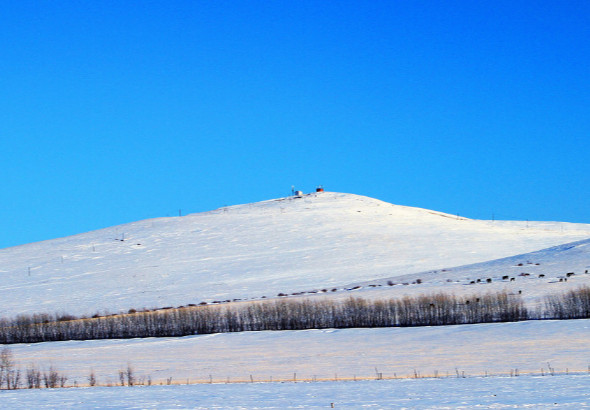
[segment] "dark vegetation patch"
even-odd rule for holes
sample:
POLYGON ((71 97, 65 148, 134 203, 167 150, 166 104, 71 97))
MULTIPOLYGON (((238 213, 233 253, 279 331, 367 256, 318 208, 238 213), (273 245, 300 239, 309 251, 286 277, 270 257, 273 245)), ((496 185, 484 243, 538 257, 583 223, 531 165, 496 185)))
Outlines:
POLYGON ((250 331, 319 329, 326 328, 389 327, 427 326, 529 320, 530 315, 519 296, 501 292, 469 297, 439 294, 384 300, 370 300, 359 298, 350 298, 345 301, 283 300, 234 305, 204 305, 188 308, 167 308, 151 311, 138 311, 129 314, 102 316, 82 319, 62 320, 63 315, 20 315, 13 319, 0 319, 0 344, 29 343, 52 341, 152 337, 171 337, 201 334, 250 331))

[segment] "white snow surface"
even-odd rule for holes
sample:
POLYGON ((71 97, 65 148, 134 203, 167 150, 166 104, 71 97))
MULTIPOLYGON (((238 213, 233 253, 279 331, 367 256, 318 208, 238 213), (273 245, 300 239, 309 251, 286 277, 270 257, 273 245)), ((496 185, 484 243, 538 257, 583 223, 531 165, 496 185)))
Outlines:
MULTIPOLYGON (((442 292, 455 295, 474 296, 492 292, 505 292, 519 295, 529 309, 543 308, 547 296, 559 294, 585 286, 590 286, 590 238, 533 252, 479 263, 394 277, 351 284, 343 288, 349 290, 355 288, 353 295, 373 299, 384 299, 393 297, 414 296, 442 292), (418 279, 421 283, 417 284, 418 279)), ((340 298, 352 296, 350 292, 338 292, 328 297, 340 298)))
POLYGON ((458 371, 466 376, 507 375, 518 369, 519 374, 549 374, 549 365, 557 373, 588 373, 590 362, 590 319, 577 320, 556 320, 406 328, 375 328, 248 332, 157 338, 53 342, 10 345, 17 365, 23 372, 32 363, 44 370, 52 366, 68 377, 68 383, 88 384, 88 374, 94 371, 99 384, 118 384, 118 371, 130 365, 134 370, 137 379, 151 379, 155 385, 164 382, 171 377, 174 383, 222 382, 253 381, 302 380, 349 380, 374 377, 378 371, 385 378, 412 378, 416 373, 422 376, 453 376, 458 371))
POLYGON ((223 208, 213 211, 179 217, 150 219, 72 236, 0 250, 1 299, 0 316, 41 312, 65 312, 77 315, 194 304, 219 300, 250 299, 331 288, 345 289, 348 285, 374 282, 383 285, 387 280, 421 278, 432 287, 422 287, 421 292, 452 283, 464 285, 469 275, 494 276, 497 286, 502 286, 500 270, 514 274, 520 273, 512 267, 523 262, 532 273, 545 272, 548 280, 528 283, 544 284, 541 293, 547 292, 550 277, 555 279, 567 271, 576 270, 576 274, 590 267, 590 247, 588 241, 567 247, 549 248, 590 238, 590 225, 555 222, 528 222, 472 220, 429 210, 395 205, 370 198, 351 194, 324 192, 223 208), (451 276, 449 269, 477 263, 482 264, 456 270, 451 276), (522 254, 516 259, 495 260, 522 254), (545 250, 531 257, 524 254, 545 250))
POLYGON ((326 408, 345 409, 466 409, 479 408, 508 409, 580 409, 590 407, 590 376, 571 375, 555 377, 532 377, 528 376, 512 377, 417 379, 345 382, 299 383, 267 383, 132 387, 103 387, 87 388, 5 391, 0 396, 0 403, 4 408, 17 409, 174 409, 318 409, 326 408))

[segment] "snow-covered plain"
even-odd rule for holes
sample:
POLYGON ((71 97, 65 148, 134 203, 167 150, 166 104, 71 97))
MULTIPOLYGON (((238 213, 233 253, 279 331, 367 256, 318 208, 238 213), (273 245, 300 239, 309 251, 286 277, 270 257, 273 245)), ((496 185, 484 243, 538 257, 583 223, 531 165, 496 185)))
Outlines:
MULTIPOLYGON (((590 238, 590 225, 552 222, 512 222, 472 220, 429 210, 400 206, 357 195, 325 192, 224 208, 183 217, 151 219, 67 237, 0 250, 1 299, 0 316, 39 312, 64 312, 76 315, 184 305, 207 301, 273 297, 279 294, 335 288, 342 289, 351 284, 424 273, 429 281, 439 283, 454 278, 442 270, 526 253, 590 238)), ((589 267, 588 246, 571 267, 577 270, 589 267)), ((562 274, 566 265, 547 273, 552 277, 562 274)), ((402 292, 394 287, 389 295, 394 296, 402 292)), ((455 278, 463 278, 465 271, 455 278)))
POLYGON ((89 375, 93 370, 100 384, 118 384, 118 371, 131 365, 138 379, 151 380, 154 384, 163 383, 170 377, 175 383, 219 381, 259 381, 333 379, 375 378, 377 371, 385 378, 400 377, 414 377, 416 372, 423 376, 452 375, 458 371, 467 375, 508 375, 517 369, 520 374, 549 372, 549 365, 556 372, 587 372, 590 365, 590 320, 565 320, 406 328, 354 329, 328 329, 322 330, 247 332, 189 336, 178 338, 157 338, 114 340, 74 341, 11 345, 17 364, 23 369, 33 362, 43 370, 53 366, 68 377, 70 384, 87 385, 89 375))
POLYGON ((410 408, 446 409, 485 408, 526 408, 543 409, 554 408, 577 409, 590 407, 590 376, 584 375, 535 377, 528 376, 510 377, 417 379, 344 382, 224 384, 202 385, 134 387, 105 387, 43 390, 39 391, 0 391, 0 403, 4 408, 19 409, 72 409, 168 409, 179 408, 202 409, 319 409, 324 408, 347 409, 369 408, 373 409, 410 408))

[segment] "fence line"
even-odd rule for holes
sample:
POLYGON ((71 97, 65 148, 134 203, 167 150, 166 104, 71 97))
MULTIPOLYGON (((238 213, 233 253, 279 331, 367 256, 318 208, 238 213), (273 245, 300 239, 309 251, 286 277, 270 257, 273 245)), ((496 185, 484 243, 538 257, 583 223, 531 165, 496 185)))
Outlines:
MULTIPOLYGON (((317 376, 293 377, 258 376, 254 374, 249 377, 233 377, 229 376, 218 378, 204 378, 175 379, 171 378, 151 380, 148 384, 145 380, 137 380, 130 386, 126 380, 123 384, 119 382, 113 382, 118 376, 114 376, 107 382, 100 382, 100 379, 95 384, 75 382, 52 386, 52 388, 103 387, 163 386, 167 385, 172 386, 204 384, 218 385, 223 384, 254 384, 277 383, 311 383, 334 382, 379 381, 383 380, 438 379, 504 377, 502 378, 534 376, 555 377, 569 375, 590 376, 590 369, 565 369, 557 370, 553 369, 525 370, 514 368, 501 372, 479 372, 467 373, 463 371, 442 373, 435 370, 424 374, 418 370, 405 374, 353 375, 337 373, 333 376, 315 377, 317 376)), ((21 380, 17 385, 8 389, 27 389, 26 381, 21 380)), ((42 383, 37 388, 47 388, 46 384, 42 383)), ((5 390, 8 388, 4 384, 0 389, 5 390)))

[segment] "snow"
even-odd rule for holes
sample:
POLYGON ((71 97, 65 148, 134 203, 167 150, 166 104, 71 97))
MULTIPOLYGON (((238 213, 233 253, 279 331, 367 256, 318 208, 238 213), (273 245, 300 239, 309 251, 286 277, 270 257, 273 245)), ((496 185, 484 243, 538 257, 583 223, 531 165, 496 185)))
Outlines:
MULTIPOLYGON (((343 288, 349 289, 356 286, 361 286, 360 290, 355 291, 354 296, 361 296, 365 298, 379 299, 394 297, 412 296, 442 292, 458 295, 475 295, 490 292, 506 292, 510 294, 520 294, 527 307, 533 309, 542 307, 546 296, 562 293, 584 286, 590 286, 590 238, 524 254, 478 263, 369 281, 349 284, 343 288), (395 283, 394 287, 389 287, 388 283, 395 283), (415 283, 419 278, 421 282, 419 285, 415 283), (568 272, 575 275, 567 277, 568 272)), ((329 296, 335 298, 350 297, 347 292, 329 296)))
POLYGON ((578 320, 557 320, 429 327, 399 328, 326 329, 322 330, 249 332, 190 336, 177 338, 159 338, 55 342, 32 344, 18 344, 10 346, 19 367, 24 369, 32 363, 46 370, 52 365, 68 377, 69 383, 87 384, 89 374, 94 371, 99 384, 117 384, 119 371, 131 365, 138 378, 151 379, 156 385, 172 378, 175 383, 202 382, 249 381, 294 380, 333 379, 375 378, 377 368, 384 378, 413 377, 416 372, 423 376, 454 375, 458 371, 469 376, 508 375, 517 369, 520 374, 539 374, 549 372, 549 365, 558 373, 587 372, 590 361, 590 345, 587 338, 590 333, 590 319, 578 320))
MULTIPOLYGON (((513 222, 472 220, 429 210, 395 205, 357 195, 325 192, 297 198, 292 197, 230 207, 181 217, 146 220, 67 237, 0 250, 0 273, 4 280, 0 288, 0 316, 42 312, 65 312, 78 315, 182 305, 219 300, 250 299, 328 288, 344 289, 350 284, 421 274, 430 285, 421 291, 434 290, 433 284, 445 285, 448 278, 462 280, 468 275, 467 268, 458 269, 457 276, 440 275, 442 269, 482 263, 590 238, 590 225, 553 222, 513 222)), ((546 271, 553 278, 570 269, 580 270, 590 264, 587 245, 576 245, 580 255, 573 261, 564 256, 559 265, 549 272, 550 261, 539 254, 533 259, 544 261, 537 271, 546 271)), ((485 265, 476 273, 480 276, 500 275, 503 265, 485 265)), ((546 251, 547 258, 551 259, 560 252, 546 251)), ((537 297, 547 290, 546 286, 534 291, 537 297)), ((401 292, 394 286, 388 295, 395 296, 401 292)))
POLYGON ((217 409, 304 409, 332 408, 339 409, 364 408, 427 408, 431 409, 466 408, 529 408, 542 409, 553 408, 578 409, 590 406, 590 376, 571 376, 459 378, 419 379, 342 382, 189 385, 181 386, 111 387, 38 390, 4 391, 0 396, 0 405, 5 408, 66 409, 70 408, 83 409, 159 409, 166 408, 217 409))

